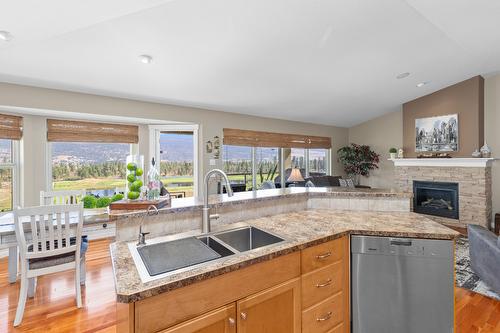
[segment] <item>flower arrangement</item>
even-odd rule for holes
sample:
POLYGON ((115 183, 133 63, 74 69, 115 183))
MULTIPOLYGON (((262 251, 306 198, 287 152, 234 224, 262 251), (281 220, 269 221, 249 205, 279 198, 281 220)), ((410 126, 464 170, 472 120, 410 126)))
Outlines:
POLYGON ((380 156, 376 153, 370 149, 369 145, 360 145, 351 143, 351 145, 340 148, 337 152, 339 161, 344 165, 344 170, 350 177, 354 177, 355 181, 359 181, 359 176, 364 176, 368 177, 371 170, 378 169, 378 165, 380 156))

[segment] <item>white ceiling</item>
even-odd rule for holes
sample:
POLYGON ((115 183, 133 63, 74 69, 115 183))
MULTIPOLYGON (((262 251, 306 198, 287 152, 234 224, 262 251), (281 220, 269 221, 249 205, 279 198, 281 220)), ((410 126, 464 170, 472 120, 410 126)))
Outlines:
POLYGON ((211 0, 4 0, 0 9, 0 30, 8 30, 15 36, 11 42, 0 42, 0 81, 19 83, 206 108, 231 112, 341 126, 351 126, 399 108, 402 103, 479 74, 483 75, 500 70, 500 1, 485 0, 211 0), (140 54, 151 54, 155 59, 147 66, 137 61, 140 54), (410 72, 410 77, 397 81, 396 74, 410 72), (431 81, 421 89, 414 86, 421 81, 431 81))

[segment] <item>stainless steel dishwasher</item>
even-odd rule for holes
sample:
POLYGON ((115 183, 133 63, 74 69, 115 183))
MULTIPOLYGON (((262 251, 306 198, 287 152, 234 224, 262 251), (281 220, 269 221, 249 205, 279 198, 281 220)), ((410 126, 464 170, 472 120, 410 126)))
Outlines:
POLYGON ((351 236, 352 333, 448 333, 454 331, 454 258, 453 241, 363 236, 351 236))

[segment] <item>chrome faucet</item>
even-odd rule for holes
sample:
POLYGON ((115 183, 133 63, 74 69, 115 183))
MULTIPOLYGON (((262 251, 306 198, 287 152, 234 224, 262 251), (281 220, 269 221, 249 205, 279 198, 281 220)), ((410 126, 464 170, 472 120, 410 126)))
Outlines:
POLYGON ((220 217, 216 214, 210 214, 210 210, 208 202, 209 192, 209 183, 210 179, 213 175, 218 174, 224 178, 226 191, 229 197, 233 196, 233 192, 230 185, 229 180, 225 172, 219 169, 212 169, 205 175, 204 180, 204 205, 202 211, 203 211, 202 220, 202 233, 207 233, 211 231, 211 220, 220 217))
MULTIPOLYGON (((148 233, 150 232, 142 232, 142 226, 143 218, 140 225, 138 240, 137 246, 142 246, 146 244, 146 235, 150 234, 148 233)), ((158 215, 159 213, 157 206, 151 205, 147 208, 147 216, 158 215)))

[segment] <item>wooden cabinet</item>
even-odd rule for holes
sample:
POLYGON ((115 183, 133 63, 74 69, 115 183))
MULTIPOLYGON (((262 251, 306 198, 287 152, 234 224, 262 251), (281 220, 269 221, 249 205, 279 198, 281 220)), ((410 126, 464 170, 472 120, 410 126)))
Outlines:
POLYGON ((297 252, 253 265, 225 274, 221 275, 181 288, 136 302, 134 311, 135 315, 135 333, 154 333, 186 321, 210 311, 283 283, 292 279, 300 277, 300 254, 297 252))
POLYGON ((248 297, 237 302, 238 320, 238 333, 275 333, 279 332, 294 333, 299 333, 301 330, 301 312, 300 279, 293 279, 293 280, 248 297))
POLYGON ((161 333, 236 333, 236 308, 235 303, 228 305, 180 324, 168 329, 161 331, 161 333))
POLYGON ((301 269, 302 273, 301 280, 302 304, 302 333, 350 333, 349 320, 349 243, 348 236, 337 239, 303 250, 301 254, 301 269))
POLYGON ((227 273, 196 283, 132 303, 117 306, 118 326, 120 333, 288 333, 349 333, 349 237, 344 237, 328 242, 227 273))
POLYGON ((341 238, 308 248, 302 251, 301 252, 301 266, 302 274, 313 271, 313 270, 327 266, 340 260, 344 257, 345 251, 345 244, 347 240, 347 236, 341 238))
POLYGON ((344 315, 343 296, 341 291, 339 293, 323 301, 304 311, 302 319, 303 321, 302 333, 319 333, 326 332, 341 323, 344 319, 344 315))
POLYGON ((342 260, 335 263, 306 274, 302 275, 302 308, 305 309, 310 307, 338 292, 343 290, 344 286, 344 280, 342 263, 342 260))

